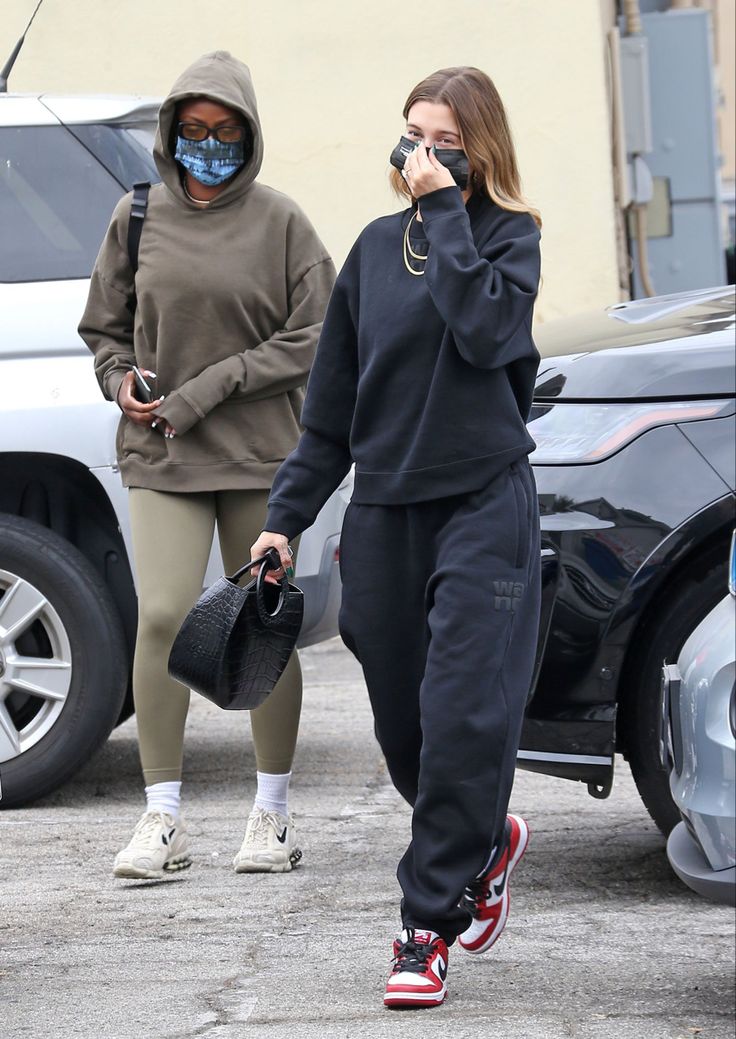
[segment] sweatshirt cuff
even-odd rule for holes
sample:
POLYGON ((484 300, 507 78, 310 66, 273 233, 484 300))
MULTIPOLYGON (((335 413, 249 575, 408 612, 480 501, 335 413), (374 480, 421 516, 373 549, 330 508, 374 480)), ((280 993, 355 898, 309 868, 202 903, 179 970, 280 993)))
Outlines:
POLYGON ((172 391, 155 411, 156 417, 165 419, 173 428, 177 435, 184 434, 200 420, 200 416, 194 409, 177 391, 172 391))
POLYGON ((105 393, 111 401, 118 403, 117 399, 119 390, 123 380, 127 372, 119 369, 115 369, 107 375, 104 381, 104 385, 105 393))
POLYGON ((306 518, 285 504, 276 501, 269 504, 263 530, 284 535, 291 541, 300 535, 310 524, 306 518))
POLYGON ((419 197, 418 203, 423 223, 428 224, 433 219, 440 216, 449 215, 460 212, 466 213, 465 205, 460 188, 455 185, 444 187, 419 197))

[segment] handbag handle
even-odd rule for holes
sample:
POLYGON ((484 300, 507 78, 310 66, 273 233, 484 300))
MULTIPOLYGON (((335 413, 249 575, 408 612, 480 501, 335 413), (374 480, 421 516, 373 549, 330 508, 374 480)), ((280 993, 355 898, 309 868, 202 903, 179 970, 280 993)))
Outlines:
POLYGON ((265 602, 264 587, 266 573, 270 570, 277 570, 281 568, 281 559, 276 549, 271 547, 262 558, 249 561, 226 580, 235 584, 243 575, 254 567, 259 566, 256 582, 256 604, 260 619, 264 625, 277 618, 286 604, 289 594, 289 583, 285 572, 279 581, 280 589, 279 599, 274 611, 270 612, 267 608, 265 602))
POLYGON ((265 555, 257 559, 249 561, 240 568, 234 573, 226 578, 229 582, 236 583, 250 570, 265 563, 269 564, 266 569, 278 570, 281 566, 280 556, 275 548, 270 548, 265 555))
POLYGON ((285 606, 289 596, 289 585, 288 578, 284 572, 279 581, 280 589, 279 599, 275 608, 272 612, 267 609, 264 595, 265 577, 268 570, 281 568, 281 561, 275 549, 270 549, 269 556, 272 551, 276 557, 275 567, 272 559, 267 558, 260 567, 256 581, 256 605, 261 622, 266 626, 278 617, 285 606))

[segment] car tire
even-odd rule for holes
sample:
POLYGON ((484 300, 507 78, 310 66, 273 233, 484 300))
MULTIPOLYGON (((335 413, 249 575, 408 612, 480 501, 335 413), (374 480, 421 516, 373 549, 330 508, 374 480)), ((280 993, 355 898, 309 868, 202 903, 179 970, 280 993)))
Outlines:
POLYGON ((0 781, 2 788, 1 808, 11 808, 30 803, 58 788, 83 766, 107 738, 121 712, 128 681, 128 658, 120 617, 101 575, 73 545, 43 525, 11 515, 0 514, 0 781))
POLYGON ((726 564, 700 561, 685 572, 670 593, 634 636, 641 649, 635 656, 628 671, 629 679, 627 696, 623 705, 622 720, 625 751, 638 791, 647 810, 662 833, 667 836, 682 817, 671 796, 668 771, 661 765, 659 753, 660 725, 660 688, 662 663, 675 663, 686 640, 698 625, 726 594, 727 582, 726 564))

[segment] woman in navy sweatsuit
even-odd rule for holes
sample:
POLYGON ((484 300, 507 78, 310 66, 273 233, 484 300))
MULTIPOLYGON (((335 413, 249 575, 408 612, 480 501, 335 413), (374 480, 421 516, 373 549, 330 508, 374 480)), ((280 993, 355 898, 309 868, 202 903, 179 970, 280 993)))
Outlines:
POLYGON ((539 358, 531 336, 532 310, 539 283, 539 217, 522 197, 514 150, 502 102, 490 78, 475 68, 440 70, 417 85, 407 100, 403 169, 392 176, 412 207, 372 222, 357 240, 338 278, 328 307, 304 408, 302 440, 275 476, 264 532, 252 548, 252 559, 274 545, 288 567, 288 542, 306 528, 355 462, 355 482, 341 537, 342 598, 341 636, 363 666, 380 742, 394 785, 413 807, 412 840, 398 867, 403 931, 394 943, 394 964, 383 999, 387 1006, 434 1006, 446 993, 447 949, 456 939, 469 952, 484 952, 499 937, 509 906, 508 876, 525 850, 529 832, 522 818, 506 815, 536 648, 540 597, 539 519, 535 484, 527 456, 535 446, 525 427, 539 358))

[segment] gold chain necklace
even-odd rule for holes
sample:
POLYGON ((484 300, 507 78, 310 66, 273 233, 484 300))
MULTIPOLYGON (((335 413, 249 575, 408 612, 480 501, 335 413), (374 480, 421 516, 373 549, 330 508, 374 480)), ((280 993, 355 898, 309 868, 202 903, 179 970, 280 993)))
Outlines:
POLYGON ((409 236, 412 223, 417 216, 415 212, 410 219, 405 230, 403 238, 403 258, 406 269, 412 276, 424 276, 425 270, 417 270, 412 267, 409 258, 410 257, 416 260, 422 260, 426 265, 428 254, 421 254, 416 252, 411 248, 409 236))
POLYGON ((186 186, 186 184, 182 179, 182 186, 185 194, 190 201, 199 206, 205 207, 210 205, 212 199, 208 200, 197 199, 192 196, 189 192, 186 186))

